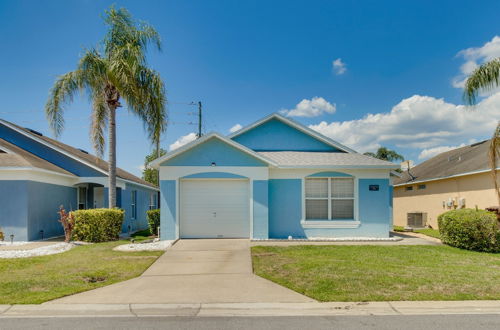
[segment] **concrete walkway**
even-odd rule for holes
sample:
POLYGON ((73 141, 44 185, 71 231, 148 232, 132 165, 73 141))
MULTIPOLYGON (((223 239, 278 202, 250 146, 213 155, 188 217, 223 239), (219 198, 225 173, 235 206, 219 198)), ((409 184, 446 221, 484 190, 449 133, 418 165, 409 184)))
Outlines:
POLYGON ((314 300, 257 276, 253 274, 252 269, 249 240, 236 240, 232 239, 206 240, 180 240, 155 262, 144 274, 137 278, 90 291, 54 300, 44 304, 172 304, 235 303, 293 303, 314 302, 314 300))

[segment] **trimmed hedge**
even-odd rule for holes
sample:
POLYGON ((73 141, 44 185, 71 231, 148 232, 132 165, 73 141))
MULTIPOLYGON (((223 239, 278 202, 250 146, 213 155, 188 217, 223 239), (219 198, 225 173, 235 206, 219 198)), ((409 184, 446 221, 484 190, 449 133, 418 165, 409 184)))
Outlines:
POLYGON ((97 209, 79 210, 71 212, 75 218, 75 223, 73 231, 73 239, 76 240, 90 242, 105 242, 119 239, 119 234, 120 234, 124 218, 124 211, 120 209, 97 209))
POLYGON ((451 246, 464 249, 487 252, 500 252, 500 232, 498 220, 495 214, 484 210, 466 209, 450 210, 442 214, 438 218, 439 230, 442 242, 451 246))
POLYGON ((150 233, 153 235, 157 235, 157 229, 160 225, 160 209, 153 209, 155 210, 151 210, 147 211, 147 217, 150 233))

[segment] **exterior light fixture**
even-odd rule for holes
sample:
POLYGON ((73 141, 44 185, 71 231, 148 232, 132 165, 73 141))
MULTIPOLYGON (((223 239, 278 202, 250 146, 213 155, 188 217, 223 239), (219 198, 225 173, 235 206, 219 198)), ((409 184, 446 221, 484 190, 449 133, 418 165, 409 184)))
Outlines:
POLYGON ((44 238, 44 232, 45 231, 41 230, 39 232, 40 239, 43 240, 44 238))
POLYGON ((11 236, 10 234, 11 244, 13 244, 14 236, 14 234, 11 234, 11 236))
POLYGON ((211 165, 212 166, 216 166, 216 162, 212 162, 211 165))

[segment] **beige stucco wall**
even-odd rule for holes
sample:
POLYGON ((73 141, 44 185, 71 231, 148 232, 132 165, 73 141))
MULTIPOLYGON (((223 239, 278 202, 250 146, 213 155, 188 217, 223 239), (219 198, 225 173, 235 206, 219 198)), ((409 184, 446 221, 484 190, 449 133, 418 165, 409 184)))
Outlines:
POLYGON ((457 207, 443 207, 443 201, 448 201, 449 198, 455 198, 457 203, 460 198, 465 198, 465 208, 475 208, 476 206, 481 209, 498 204, 490 172, 420 183, 426 185, 426 189, 418 189, 418 184, 410 184, 414 187, 412 191, 405 191, 405 187, 409 185, 394 187, 393 214, 393 224, 399 226, 405 226, 407 223, 407 213, 418 212, 422 212, 427 213, 427 224, 437 229, 437 217, 442 213, 457 207))

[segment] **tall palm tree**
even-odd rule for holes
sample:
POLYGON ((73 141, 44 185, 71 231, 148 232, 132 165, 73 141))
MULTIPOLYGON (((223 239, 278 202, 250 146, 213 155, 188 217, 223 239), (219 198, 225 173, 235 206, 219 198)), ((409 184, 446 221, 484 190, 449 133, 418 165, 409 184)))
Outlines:
MULTIPOLYGON (((485 91, 490 91, 500 86, 500 58, 497 58, 483 64, 473 71, 472 73, 465 83, 464 98, 466 104, 471 105, 476 104, 479 93, 485 91)), ((498 158, 500 154, 500 122, 498 122, 492 138, 489 150, 489 158, 494 185, 497 196, 498 204, 500 207, 500 191, 497 179, 497 174, 496 170, 498 166, 498 158)))
POLYGON ((109 178, 109 208, 116 207, 116 110, 122 106, 121 99, 125 101, 128 111, 139 117, 142 121, 149 138, 153 144, 158 145, 161 133, 166 129, 166 101, 164 84, 158 72, 148 68, 146 60, 147 47, 152 44, 161 51, 161 42, 160 37, 156 30, 147 24, 133 20, 129 12, 125 8, 116 9, 112 6, 109 10, 105 11, 104 21, 108 27, 108 31, 102 43, 96 48, 86 50, 79 62, 75 70, 58 77, 51 91, 45 109, 46 115, 50 125, 57 138, 62 132, 65 124, 64 115, 65 105, 73 100, 73 96, 79 92, 88 94, 92 104, 92 119, 90 133, 94 149, 100 157, 104 153, 106 128, 108 130, 109 178))
POLYGON ((380 147, 377 151, 376 153, 369 152, 365 152, 364 155, 370 156, 376 158, 387 161, 394 161, 399 160, 403 161, 404 157, 396 152, 385 147, 380 147))

